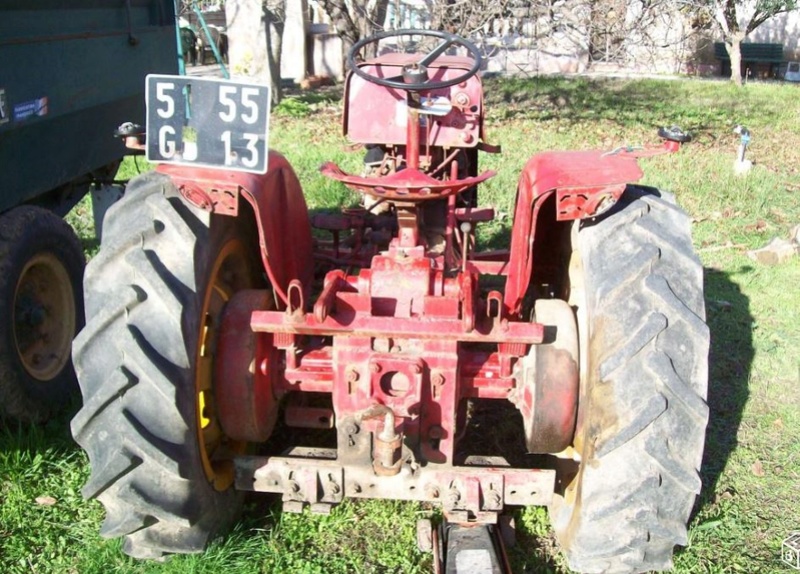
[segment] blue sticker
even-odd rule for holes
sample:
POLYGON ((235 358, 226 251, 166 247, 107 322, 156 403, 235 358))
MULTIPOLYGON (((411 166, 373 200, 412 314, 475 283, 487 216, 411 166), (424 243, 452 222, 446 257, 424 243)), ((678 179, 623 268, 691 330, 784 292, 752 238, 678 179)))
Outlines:
POLYGON ((0 89, 0 126, 10 120, 8 111, 6 98, 5 89, 0 89))
POLYGON ((48 114, 48 97, 43 97, 37 99, 17 104, 15 104, 13 109, 14 121, 20 121, 33 116, 43 116, 48 114))

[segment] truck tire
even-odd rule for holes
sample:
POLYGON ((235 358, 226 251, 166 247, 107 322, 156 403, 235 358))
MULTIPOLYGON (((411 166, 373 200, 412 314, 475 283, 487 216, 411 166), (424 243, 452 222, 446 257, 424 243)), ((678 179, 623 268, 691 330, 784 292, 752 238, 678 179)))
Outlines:
POLYGON ((687 544, 686 525, 701 484, 699 474, 708 414, 706 399, 708 369, 709 331, 704 321, 703 269, 692 248, 689 218, 674 203, 672 196, 652 189, 630 187, 612 213, 577 225, 572 235, 578 246, 571 263, 572 303, 578 307, 578 324, 583 334, 581 344, 581 398, 574 448, 580 456, 580 465, 565 478, 563 492, 555 498, 550 511, 556 536, 573 570, 590 573, 624 573, 671 569, 674 546, 687 544))
POLYGON ((212 535, 230 525, 241 507, 241 495, 233 490, 233 466, 229 454, 242 453, 246 445, 227 440, 216 421, 211 383, 216 331, 224 303, 237 291, 262 285, 256 238, 250 237, 251 226, 241 218, 214 215, 185 203, 167 176, 150 172, 131 182, 123 199, 109 209, 100 253, 87 266, 85 285, 87 325, 74 342, 74 361, 85 405, 72 422, 73 437, 88 452, 92 473, 82 492, 86 498, 98 498, 107 512, 100 533, 107 537, 124 537, 123 550, 135 558, 160 558, 167 554, 201 552, 212 535))
POLYGON ((20 206, 0 215, 0 414, 25 422, 42 422, 67 403, 77 389, 71 358, 72 339, 83 324, 82 281, 85 261, 80 241, 70 226, 50 211, 35 206, 20 206))

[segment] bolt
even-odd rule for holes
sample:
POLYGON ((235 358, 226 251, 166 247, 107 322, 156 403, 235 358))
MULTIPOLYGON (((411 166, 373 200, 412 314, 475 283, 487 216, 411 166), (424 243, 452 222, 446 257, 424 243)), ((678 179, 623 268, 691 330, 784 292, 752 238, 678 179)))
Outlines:
POLYGON ((362 488, 359 483, 354 483, 353 486, 353 491, 356 493, 360 493, 362 492, 362 488))
POLYGON ((347 381, 351 383, 355 383, 359 380, 360 376, 358 372, 355 368, 350 368, 347 373, 347 381))
POLYGON ((422 371, 422 366, 418 363, 416 363, 411 366, 411 371, 415 374, 420 374, 422 371))
POLYGON ((441 493, 440 492, 439 488, 433 484, 429 484, 426 488, 426 493, 429 498, 433 499, 437 499, 439 498, 441 493))
POLYGON ((462 92, 457 93, 455 99, 456 104, 463 107, 469 104, 469 97, 466 93, 462 92))
POLYGON ((359 430, 360 430, 357 424, 352 422, 346 425, 344 430, 347 434, 352 435, 358 434, 359 430))
POLYGON ((485 500, 487 508, 498 508, 502 501, 500 494, 494 490, 489 490, 485 495, 485 500))
POLYGON ((444 385, 445 379, 444 375, 438 372, 432 376, 432 381, 433 385, 438 386, 444 385))
POLYGON ((341 490, 340 487, 337 483, 333 481, 329 481, 329 489, 332 494, 335 495, 339 494, 341 490))
POLYGON ((444 437, 444 432, 443 427, 436 425, 430 427, 428 431, 428 435, 429 439, 434 440, 440 440, 444 437))
POLYGON ((378 363, 372 363, 370 366, 370 371, 375 374, 377 374, 381 372, 382 368, 380 364, 378 363))
POLYGON ((300 485, 294 480, 289 480, 287 485, 288 489, 291 493, 296 494, 300 492, 300 485))

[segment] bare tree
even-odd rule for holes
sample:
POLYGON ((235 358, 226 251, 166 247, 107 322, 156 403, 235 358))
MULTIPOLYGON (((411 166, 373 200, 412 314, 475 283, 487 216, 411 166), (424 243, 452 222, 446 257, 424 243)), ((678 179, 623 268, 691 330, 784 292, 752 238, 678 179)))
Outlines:
MULTIPOLYGON (((352 45, 361 39, 369 36, 383 29, 389 2, 389 0, 317 0, 317 4, 326 12, 343 43, 343 54, 346 55, 352 45)), ((377 45, 372 43, 366 56, 371 57, 376 54, 377 45)))
POLYGON ((432 17, 432 28, 443 30, 465 37, 470 37, 476 33, 493 29, 495 23, 501 20, 512 16, 514 12, 525 10, 525 5, 532 6, 539 2, 521 2, 517 0, 427 0, 428 9, 432 17))
POLYGON ((776 15, 794 10, 798 7, 797 0, 710 0, 699 4, 691 4, 699 11, 708 13, 713 20, 725 43, 731 62, 731 80, 738 85, 742 85, 741 65, 742 61, 741 52, 741 43, 747 36, 768 20, 776 15))
POLYGON ((678 9, 677 0, 426 0, 428 11, 432 16, 432 27, 447 30, 471 38, 487 55, 498 61, 505 61, 504 67, 512 66, 519 72, 538 71, 540 62, 574 54, 576 58, 574 64, 566 64, 571 71, 581 69, 581 62, 613 62, 624 66, 634 62, 652 64, 657 62, 666 49, 675 54, 685 49, 686 41, 698 31, 692 28, 688 17, 678 9))

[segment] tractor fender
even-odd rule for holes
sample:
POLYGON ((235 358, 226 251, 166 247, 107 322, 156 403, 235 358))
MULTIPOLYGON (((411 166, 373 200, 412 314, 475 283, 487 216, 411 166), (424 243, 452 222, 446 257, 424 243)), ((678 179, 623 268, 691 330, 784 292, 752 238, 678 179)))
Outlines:
POLYGON ((547 221, 565 221, 592 217, 611 207, 620 197, 628 184, 637 182, 643 175, 636 156, 624 150, 611 152, 593 151, 561 151, 540 153, 531 157, 523 169, 519 178, 509 258, 508 274, 503 304, 508 317, 520 316, 522 301, 531 279, 534 262, 532 257, 536 232, 541 224, 540 217, 547 221), (555 194, 555 212, 539 213, 545 200, 555 194))
POLYGON ((259 247, 264 270, 282 306, 288 303, 287 291, 291 282, 299 281, 304 289, 305 300, 307 300, 313 277, 313 242, 308 211, 301 185, 290 163, 279 153, 271 150, 268 159, 269 170, 264 174, 259 174, 166 164, 159 165, 156 171, 169 175, 184 198, 197 207, 216 213, 229 216, 239 216, 239 202, 242 197, 253 209, 258 230, 259 247))

